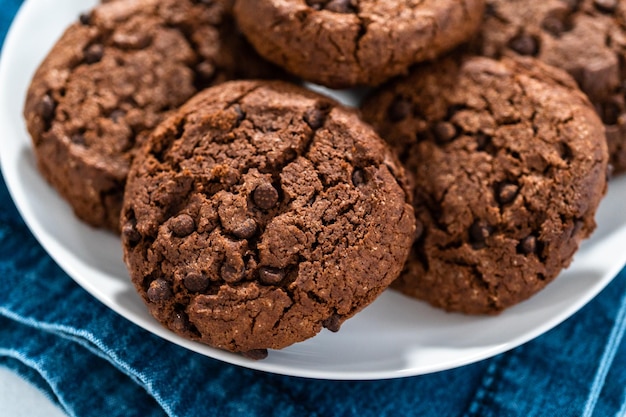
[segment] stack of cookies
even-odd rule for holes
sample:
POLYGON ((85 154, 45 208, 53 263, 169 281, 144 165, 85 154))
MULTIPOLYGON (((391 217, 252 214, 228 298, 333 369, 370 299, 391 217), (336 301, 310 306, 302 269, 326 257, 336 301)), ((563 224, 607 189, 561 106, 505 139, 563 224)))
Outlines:
POLYGON ((120 234, 130 278, 152 314, 160 323, 183 337, 254 358, 314 336, 323 328, 334 331, 389 287, 446 310, 471 314, 496 314, 538 292, 568 266, 581 241, 593 233, 595 212, 607 188, 609 167, 626 172, 625 34, 626 2, 602 0, 550 0, 536 4, 498 0, 109 0, 80 16, 55 45, 33 78, 24 111, 41 173, 87 224, 120 234), (335 88, 367 87, 368 94, 358 111, 303 87, 303 81, 335 88))

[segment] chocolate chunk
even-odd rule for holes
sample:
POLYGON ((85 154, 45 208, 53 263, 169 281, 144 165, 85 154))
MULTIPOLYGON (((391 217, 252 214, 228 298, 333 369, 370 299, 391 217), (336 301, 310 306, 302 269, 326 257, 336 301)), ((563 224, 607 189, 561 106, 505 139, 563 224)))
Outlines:
POLYGON ((249 239, 253 237, 256 233, 257 229, 257 224, 255 220, 249 218, 244 221, 240 224, 233 230, 233 234, 238 238, 243 239, 249 239))
POLYGON ((394 122, 398 122, 403 120, 407 117, 412 113, 412 103, 408 100, 402 97, 396 97, 389 107, 387 113, 390 121, 394 122))
POLYGON ((191 292, 201 292, 207 289, 209 284, 209 280, 207 276, 203 274, 196 272, 190 272, 184 277, 183 282, 184 286, 191 292))
POLYGON ((179 237, 183 237, 187 236, 192 233, 195 229, 195 223, 193 219, 190 215, 186 214, 181 214, 171 220, 170 229, 175 236, 179 237))
POLYGON ((241 355, 249 359, 256 360, 262 360, 268 357, 268 350, 266 349, 256 349, 254 350, 253 350, 248 351, 240 353, 243 354, 241 355))
POLYGON ((333 314, 333 315, 324 321, 322 325, 327 329, 332 332, 337 332, 340 330, 341 322, 341 316, 337 314, 333 314))
POLYGON ((537 240, 535 236, 531 235, 530 235, 525 238, 521 240, 518 246, 518 252, 525 255, 531 254, 536 252, 537 248, 537 240))
POLYGON ((522 33, 517 36, 511 39, 509 46, 511 49, 522 55, 531 56, 536 56, 539 51, 539 40, 531 35, 524 33, 522 33))
POLYGON ((280 283, 284 279, 285 275, 284 270, 276 268, 268 267, 260 267, 259 270, 259 278, 262 283, 268 285, 275 285, 280 283))
POLYGON ((277 204, 279 199, 279 195, 276 189, 269 183, 264 183, 258 186, 257 186, 253 193, 253 198, 254 202, 258 207, 263 209, 268 210, 272 208, 277 204))
POLYGON ((498 185, 496 192, 496 199, 498 203, 502 205, 510 203, 515 199, 519 192, 519 186, 515 184, 506 182, 498 185))
POLYGON ((455 125, 449 122, 442 121, 435 124, 434 129, 435 138, 436 138, 438 142, 444 144, 449 142, 453 140, 457 135, 457 129, 455 125))
POLYGON ((168 300, 173 296, 172 292, 169 285, 165 280, 161 279, 157 279, 151 282, 146 294, 149 300, 155 303, 168 300))

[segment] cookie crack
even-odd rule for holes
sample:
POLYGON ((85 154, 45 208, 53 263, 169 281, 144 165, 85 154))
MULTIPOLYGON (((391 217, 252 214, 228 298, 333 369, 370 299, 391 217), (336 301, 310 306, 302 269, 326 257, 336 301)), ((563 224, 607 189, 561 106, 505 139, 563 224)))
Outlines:
POLYGON ((355 61, 359 67, 363 68, 360 57, 360 53, 363 46, 362 42, 368 31, 370 20, 366 17, 362 15, 361 5, 360 2, 357 2, 355 15, 359 22, 359 26, 356 34, 355 35, 354 43, 355 47, 353 55, 355 61))

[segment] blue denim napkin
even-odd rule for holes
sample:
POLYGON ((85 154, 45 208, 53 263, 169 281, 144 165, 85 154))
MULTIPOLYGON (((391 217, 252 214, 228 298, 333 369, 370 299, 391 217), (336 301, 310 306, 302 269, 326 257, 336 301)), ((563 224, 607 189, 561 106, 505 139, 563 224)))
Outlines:
MULTIPOLYGON (((40 389, 71 416, 365 416, 499 416, 626 416, 626 343, 623 339, 626 328, 626 269, 598 297, 576 315, 550 332, 519 348, 491 359, 453 370, 429 375, 395 380, 352 382, 310 380, 262 373, 222 363, 191 352, 151 335, 105 307, 74 283, 51 259, 32 236, 13 205, 4 182, 0 179, 0 365, 10 368, 40 389)), ((21 0, 0 0, 0 39, 1 43, 21 0)))

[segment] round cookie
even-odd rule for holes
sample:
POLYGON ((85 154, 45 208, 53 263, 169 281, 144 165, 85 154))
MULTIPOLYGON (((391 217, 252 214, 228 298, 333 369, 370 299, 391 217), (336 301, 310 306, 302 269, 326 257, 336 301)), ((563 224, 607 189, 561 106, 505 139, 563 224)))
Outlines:
POLYGON ((531 58, 493 60, 485 57, 448 57, 440 62, 417 69, 408 77, 394 82, 369 97, 363 105, 363 115, 395 149, 412 180, 418 233, 409 260, 394 288, 447 310, 475 314, 494 314, 535 294, 567 267, 580 242, 595 229, 595 211, 606 190, 608 155, 602 124, 585 95, 577 89, 573 80, 563 72, 531 58))
POLYGON ((396 75, 405 74, 412 64, 433 58, 469 39, 477 30, 483 14, 485 0, 236 0, 235 15, 244 34, 262 56, 304 79, 333 88, 342 88, 362 85, 375 86, 396 75))
POLYGON ((154 318, 179 335, 222 349, 263 356, 266 348, 278 349, 316 335, 323 327, 337 332, 342 322, 370 303, 399 275, 411 247, 415 223, 402 169, 386 144, 355 113, 322 96, 296 86, 279 82, 228 82, 201 92, 155 130, 132 163, 122 213, 124 257, 132 279, 154 318))
POLYGON ((39 168, 44 176, 71 205, 78 217, 93 226, 117 230, 125 181, 135 145, 169 112, 182 104, 201 88, 233 78, 246 77, 271 77, 276 75, 276 68, 263 61, 236 30, 230 9, 221 2, 200 2, 188 0, 116 0, 96 7, 67 29, 38 69, 28 91, 24 112, 27 126, 33 140, 39 168))
POLYGON ((626 72, 624 66, 626 59, 626 2, 617 0, 549 0, 538 2, 522 2, 514 0, 487 0, 487 11, 482 30, 477 43, 478 52, 491 57, 498 57, 504 54, 532 55, 549 64, 565 70, 576 79, 580 87, 590 98, 605 125, 611 161, 616 173, 626 171, 626 72))

